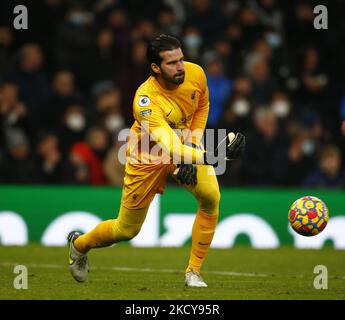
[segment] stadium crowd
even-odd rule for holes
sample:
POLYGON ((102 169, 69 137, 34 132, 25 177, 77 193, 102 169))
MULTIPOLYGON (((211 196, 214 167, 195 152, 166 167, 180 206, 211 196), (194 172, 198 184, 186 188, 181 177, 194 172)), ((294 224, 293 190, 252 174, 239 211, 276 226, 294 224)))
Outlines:
POLYGON ((210 111, 207 127, 242 131, 247 137, 246 157, 230 164, 227 173, 218 177, 222 185, 245 186, 249 185, 327 187, 345 188, 345 168, 342 160, 345 156, 345 22, 342 15, 345 10, 345 1, 335 0, 326 3, 328 10, 328 30, 316 30, 313 25, 315 15, 312 8, 321 1, 282 0, 149 0, 101 0, 97 1, 51 0, 26 1, 1 1, 0 8, 0 183, 121 185, 125 167, 117 160, 117 151, 123 144, 117 137, 120 130, 132 125, 132 101, 136 88, 147 79, 149 69, 146 59, 146 43, 158 34, 164 33, 176 36, 181 40, 186 60, 200 64, 206 71, 210 93, 210 111), (13 25, 13 7, 17 4, 27 5, 29 17, 29 30, 14 30, 13 25))

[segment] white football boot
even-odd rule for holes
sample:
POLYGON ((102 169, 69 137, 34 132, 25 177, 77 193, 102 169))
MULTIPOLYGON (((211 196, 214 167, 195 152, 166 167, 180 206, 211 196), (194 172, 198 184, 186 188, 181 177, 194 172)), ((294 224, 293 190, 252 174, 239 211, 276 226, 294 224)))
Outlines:
POLYGON ((82 234, 76 231, 71 231, 68 235, 67 239, 69 244, 69 269, 74 279, 79 282, 83 282, 86 281, 89 270, 87 254, 83 254, 77 251, 73 244, 76 239, 82 234))
POLYGON ((207 285, 202 278, 199 273, 197 273, 192 271, 185 273, 185 286, 190 287, 207 287, 207 285))

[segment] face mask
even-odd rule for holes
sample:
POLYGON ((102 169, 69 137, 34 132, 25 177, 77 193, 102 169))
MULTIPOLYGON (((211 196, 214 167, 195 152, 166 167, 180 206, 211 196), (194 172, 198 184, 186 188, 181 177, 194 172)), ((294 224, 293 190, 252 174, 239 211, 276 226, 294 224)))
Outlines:
POLYGON ((249 112, 250 108, 250 106, 247 100, 242 99, 240 100, 235 101, 232 107, 233 111, 237 116, 242 117, 246 116, 249 112))
POLYGON ((273 111, 277 117, 283 118, 287 116, 289 114, 290 110, 290 105, 287 101, 281 100, 273 103, 272 107, 273 111))
POLYGON ((186 47, 191 48, 199 48, 201 44, 202 41, 200 36, 196 35, 188 35, 184 37, 183 41, 186 47))
POLYGON ((19 117, 18 117, 17 113, 13 112, 9 113, 7 120, 10 125, 14 125, 17 121, 19 117))
POLYGON ((315 148, 315 142, 312 140, 305 140, 302 144, 302 150, 305 155, 310 155, 314 152, 315 148))
POLYGON ((276 33, 267 33, 265 36, 266 41, 267 41, 272 48, 275 49, 281 46, 282 40, 280 35, 276 33))
POLYGON ((70 129, 73 131, 81 131, 85 126, 85 117, 78 113, 71 113, 67 118, 66 123, 69 129, 70 129))
POLYGON ((69 18, 69 20, 72 24, 77 25, 81 25, 85 23, 86 19, 84 15, 85 14, 79 13, 76 13, 72 14, 69 18))
POLYGON ((105 125, 108 130, 112 132, 116 131, 121 128, 122 128, 124 124, 124 120, 123 120, 122 116, 118 115, 111 115, 107 117, 105 121, 105 125))

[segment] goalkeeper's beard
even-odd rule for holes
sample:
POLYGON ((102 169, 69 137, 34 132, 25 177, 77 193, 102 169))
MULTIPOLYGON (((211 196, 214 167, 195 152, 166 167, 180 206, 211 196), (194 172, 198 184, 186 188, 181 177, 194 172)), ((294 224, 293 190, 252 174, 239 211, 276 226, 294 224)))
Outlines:
POLYGON ((163 80, 170 83, 175 85, 179 85, 183 83, 185 79, 185 73, 184 71, 176 74, 173 76, 172 77, 170 76, 162 70, 161 75, 163 80))

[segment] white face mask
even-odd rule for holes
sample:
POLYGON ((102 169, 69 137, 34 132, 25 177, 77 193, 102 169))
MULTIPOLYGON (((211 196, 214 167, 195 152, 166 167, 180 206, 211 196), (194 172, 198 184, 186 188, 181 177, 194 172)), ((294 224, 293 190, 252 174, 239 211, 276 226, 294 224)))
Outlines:
POLYGON ((273 49, 279 48, 281 46, 282 40, 281 36, 279 34, 272 32, 268 32, 267 34, 266 32, 265 38, 266 40, 273 49))
POLYGON ((16 123, 18 119, 18 117, 17 113, 13 112, 12 112, 8 114, 8 116, 7 120, 10 125, 12 125, 16 123))
POLYGON ((313 154, 313 153, 315 150, 315 142, 312 140, 305 140, 302 144, 302 150, 305 155, 309 155, 313 154))
POLYGON ((105 121, 105 125, 108 130, 112 132, 116 131, 121 128, 122 128, 124 124, 124 120, 123 120, 122 116, 113 114, 113 115, 108 116, 105 121))
POLYGON ((275 101, 272 105, 272 109, 276 116, 282 118, 286 117, 289 114, 290 110, 290 105, 287 101, 283 100, 277 101, 275 101))
POLYGON ((202 40, 200 36, 191 34, 190 35, 186 35, 183 40, 185 46, 192 49, 193 48, 199 48, 202 42, 202 40))
POLYGON ((85 126, 85 120, 84 116, 78 113, 72 113, 67 117, 66 122, 67 126, 73 131, 81 131, 85 126))
POLYGON ((242 117, 246 116, 249 112, 250 110, 250 106, 247 100, 243 99, 242 99, 235 101, 232 107, 233 111, 237 116, 242 117))

